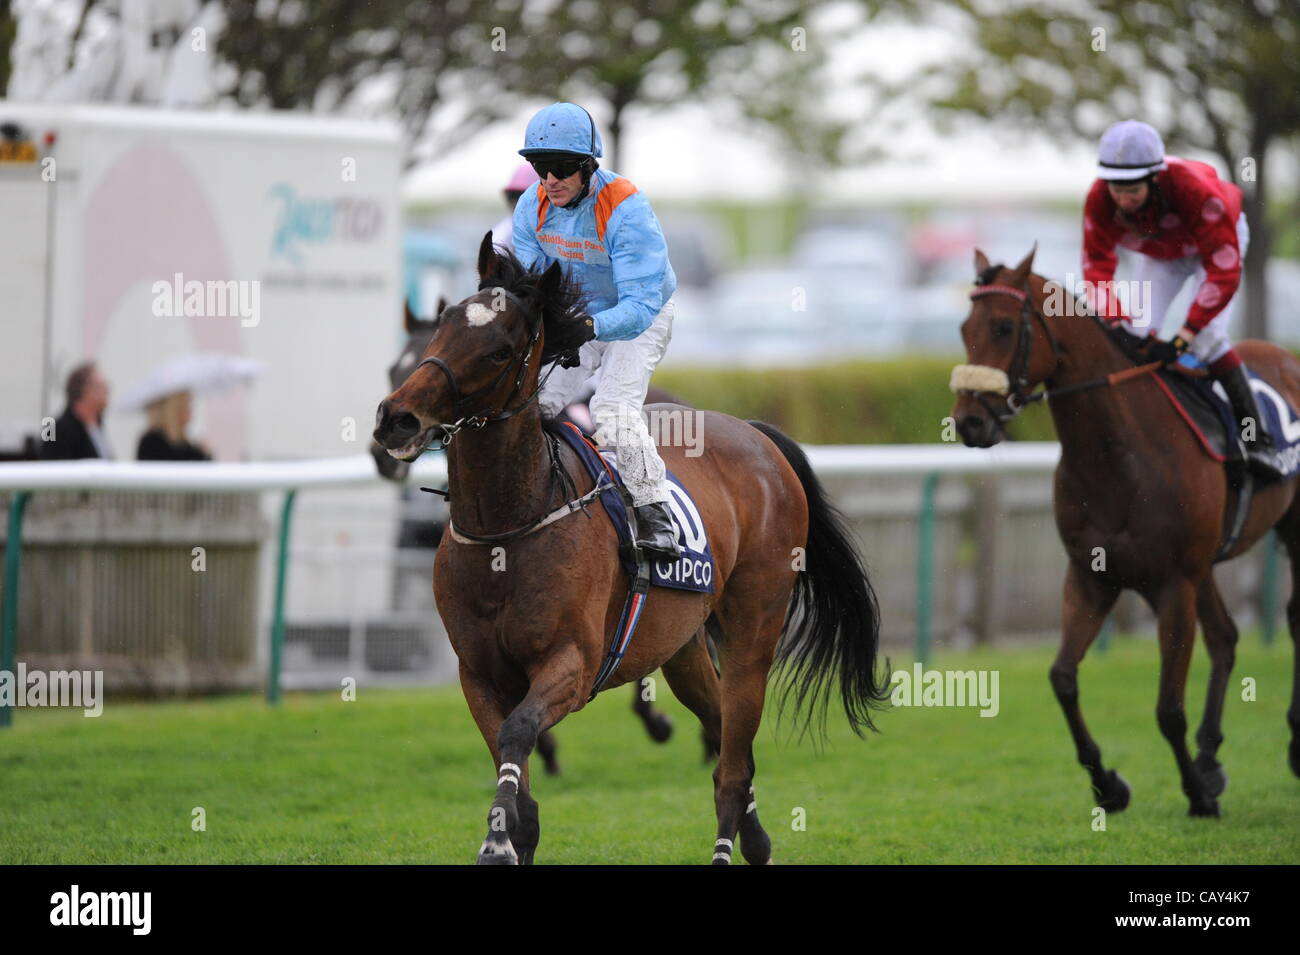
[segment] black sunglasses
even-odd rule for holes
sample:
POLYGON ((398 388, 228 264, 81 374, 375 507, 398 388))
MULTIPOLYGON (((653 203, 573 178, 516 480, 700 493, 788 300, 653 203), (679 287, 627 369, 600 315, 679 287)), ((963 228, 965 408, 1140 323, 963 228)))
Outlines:
POLYGON ((562 159, 540 159, 530 160, 530 164, 542 180, 546 180, 551 173, 558 179, 565 179, 573 175, 584 167, 586 160, 582 158, 566 158, 562 159))

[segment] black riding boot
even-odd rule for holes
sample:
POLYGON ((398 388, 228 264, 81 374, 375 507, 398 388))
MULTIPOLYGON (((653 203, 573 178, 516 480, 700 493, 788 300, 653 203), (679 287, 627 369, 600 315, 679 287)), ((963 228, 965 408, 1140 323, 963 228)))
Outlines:
POLYGON ((636 546, 656 558, 678 559, 683 554, 677 542, 675 527, 666 503, 660 502, 634 507, 637 525, 637 537, 636 546))
POLYGON ((1255 399, 1247 378, 1244 366, 1239 366, 1217 377, 1223 386, 1232 406, 1234 418, 1239 428, 1236 437, 1240 439, 1245 428, 1242 422, 1247 418, 1254 423, 1254 442, 1242 440, 1248 452, 1265 451, 1273 447, 1272 438, 1264 430, 1255 399))

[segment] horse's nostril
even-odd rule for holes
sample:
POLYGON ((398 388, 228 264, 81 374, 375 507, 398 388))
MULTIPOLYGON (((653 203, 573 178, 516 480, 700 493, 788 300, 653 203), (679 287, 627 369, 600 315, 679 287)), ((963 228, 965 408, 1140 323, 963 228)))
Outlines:
POLYGON ((408 412, 403 412, 391 417, 389 422, 390 432, 394 437, 403 438, 414 436, 419 430, 419 422, 415 415, 408 412))

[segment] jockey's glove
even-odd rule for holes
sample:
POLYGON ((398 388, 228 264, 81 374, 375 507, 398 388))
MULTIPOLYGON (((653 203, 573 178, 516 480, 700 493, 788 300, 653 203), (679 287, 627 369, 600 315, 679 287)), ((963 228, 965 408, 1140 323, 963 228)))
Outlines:
POLYGON ((596 338, 594 326, 594 320, 588 315, 579 326, 580 331, 575 336, 579 340, 572 349, 561 356, 558 360, 559 367, 568 368, 577 367, 580 363, 580 346, 596 338))
POLYGON ((1176 362, 1189 346, 1189 342, 1179 334, 1169 341, 1154 339, 1146 345, 1146 356, 1152 361, 1158 361, 1166 365, 1176 362))

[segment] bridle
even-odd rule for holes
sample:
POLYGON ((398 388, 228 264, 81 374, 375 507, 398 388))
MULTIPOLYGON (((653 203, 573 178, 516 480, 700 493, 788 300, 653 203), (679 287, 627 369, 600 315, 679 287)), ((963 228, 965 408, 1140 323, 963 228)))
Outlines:
MULTIPOLYGON (((588 494, 576 498, 576 486, 561 462, 558 437, 548 431, 546 435, 552 500, 556 486, 575 498, 555 510, 545 513, 519 528, 496 534, 475 535, 456 528, 453 522, 449 521, 449 529, 453 537, 463 543, 492 544, 510 542, 540 529, 578 509, 586 511, 586 504, 605 489, 600 481, 588 494)), ((443 432, 439 448, 446 448, 461 428, 469 427, 479 430, 489 424, 510 418, 527 408, 537 397, 546 380, 565 356, 558 356, 530 395, 513 408, 509 407, 522 388, 530 361, 544 325, 542 316, 538 315, 525 348, 515 356, 518 366, 514 384, 500 410, 494 413, 478 413, 462 416, 454 423, 437 425, 443 432)), ((412 373, 425 365, 432 365, 443 373, 452 392, 453 408, 457 410, 472 401, 495 390, 505 378, 514 363, 507 363, 488 384, 468 394, 463 394, 456 380, 455 374, 443 359, 432 355, 418 363, 412 373)), ((483 282, 479 287, 479 291, 489 288, 501 293, 527 316, 531 311, 529 305, 509 290, 483 282)), ((444 497, 450 505, 452 499, 447 491, 430 488, 420 488, 444 497)))
MULTIPOLYGON (((970 293, 971 300, 990 294, 1005 294, 1017 299, 1022 303, 1016 347, 1011 370, 1005 373, 1008 381, 1007 391, 965 388, 957 388, 957 394, 972 396, 1002 428, 1030 404, 1100 387, 1117 385, 1153 372, 1163 366, 1159 361, 1140 364, 1097 378, 1049 389, 1045 383, 1040 390, 1028 393, 1028 367, 1032 352, 1033 318, 1039 319, 1059 367, 1062 356, 1060 346, 1044 315, 1032 305, 1028 292, 1008 286, 983 283, 970 293), (996 395, 1005 399, 1002 411, 989 404, 988 395, 996 395)), ((1136 361, 1122 342, 1116 340, 1100 317, 1089 309, 1084 312, 1115 342, 1129 359, 1136 361)), ((994 273, 1003 267, 994 265, 988 272, 994 273)))
MULTIPOLYGON (((489 424, 507 419, 522 411, 534 401, 560 359, 553 363, 545 376, 540 377, 538 385, 529 396, 512 409, 508 407, 522 389, 532 355, 542 331, 543 321, 539 314, 536 319, 526 348, 513 357, 519 364, 513 387, 500 409, 494 413, 480 412, 461 416, 454 423, 435 425, 444 432, 439 444, 443 448, 450 444, 453 437, 462 429, 468 427, 478 430, 489 424)), ((468 394, 463 394, 454 373, 444 360, 435 355, 421 360, 411 373, 426 365, 432 365, 443 373, 451 390, 454 412, 459 413, 461 408, 496 389, 511 369, 513 362, 507 363, 489 383, 468 394)), ((503 288, 485 283, 479 286, 479 292, 489 288, 501 293, 527 316, 533 310, 519 296, 503 288)))
POLYGON ((972 301, 984 296, 998 294, 1011 296, 1021 303, 1016 345, 1011 367, 1007 373, 1009 389, 1005 396, 1004 409, 999 411, 990 405, 986 397, 995 392, 960 389, 958 393, 973 396, 997 422, 1000 427, 1012 420, 1029 404, 1048 397, 1047 388, 1026 395, 1026 390, 1029 386, 1028 370, 1032 352, 1034 317, 1040 322, 1058 364, 1061 357, 1060 346, 1045 318, 1031 302, 1030 293, 1010 286, 994 284, 982 284, 972 291, 969 296, 972 301))

